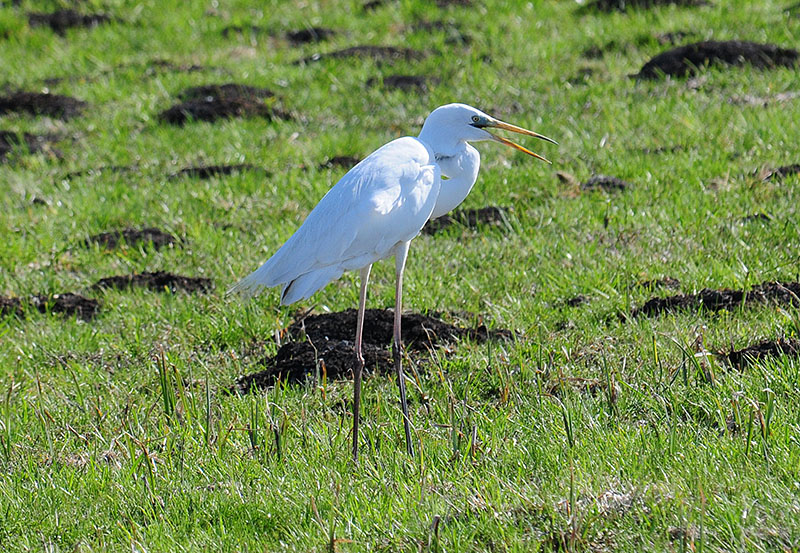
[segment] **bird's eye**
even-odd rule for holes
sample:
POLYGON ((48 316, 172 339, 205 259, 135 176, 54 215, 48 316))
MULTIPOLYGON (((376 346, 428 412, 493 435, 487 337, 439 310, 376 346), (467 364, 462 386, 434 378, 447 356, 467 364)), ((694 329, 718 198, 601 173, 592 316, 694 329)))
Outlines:
POLYGON ((477 123, 478 122, 480 121, 480 117, 476 115, 477 116, 472 116, 472 121, 477 123))

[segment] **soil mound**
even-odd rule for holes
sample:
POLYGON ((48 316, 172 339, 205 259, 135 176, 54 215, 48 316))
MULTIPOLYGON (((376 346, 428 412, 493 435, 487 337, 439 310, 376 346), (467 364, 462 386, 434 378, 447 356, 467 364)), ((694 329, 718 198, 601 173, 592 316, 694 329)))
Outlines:
POLYGON ((739 350, 734 350, 724 356, 725 358, 733 367, 741 370, 751 364, 772 357, 783 356, 800 357, 800 340, 796 339, 788 339, 782 338, 777 340, 766 340, 739 350))
POLYGON ((646 63, 635 77, 646 79, 657 79, 666 76, 682 77, 695 74, 697 70, 706 66, 719 65, 737 66, 747 64, 758 68, 795 67, 800 59, 800 54, 797 50, 780 48, 776 45, 742 41, 706 41, 691 44, 668 50, 656 56, 646 63))
MULTIPOLYGON (((233 390, 244 395, 254 388, 262 389, 274 386, 277 382, 302 383, 316 374, 318 365, 320 378, 324 377, 330 380, 351 378, 355 367, 354 344, 349 341, 329 341, 324 343, 321 349, 316 349, 310 342, 288 342, 281 347, 274 358, 268 358, 262 362, 268 367, 262 371, 239 377, 233 386, 233 390)), ((365 372, 377 371, 383 374, 393 369, 391 354, 388 350, 366 343, 362 348, 362 353, 365 363, 365 372)))
POLYGON ((214 84, 197 86, 185 89, 179 93, 179 97, 183 100, 204 100, 208 98, 235 98, 239 97, 254 98, 266 98, 273 97, 274 93, 269 89, 234 83, 226 83, 224 84, 214 84))
POLYGON ((106 249, 113 249, 118 247, 123 243, 130 245, 141 243, 147 244, 151 243, 155 249, 178 243, 180 241, 176 237, 157 228, 151 227, 142 229, 126 228, 102 233, 88 237, 83 243, 87 246, 95 243, 106 249))
POLYGON ((360 158, 353 156, 335 156, 330 158, 318 166, 319 169, 328 169, 336 167, 341 167, 349 169, 357 164, 362 160, 360 158))
POLYGON ((800 282, 764 282, 748 291, 727 289, 703 289, 698 294, 676 295, 663 298, 658 297, 652 298, 640 307, 634 309, 630 315, 637 317, 641 315, 656 316, 666 312, 704 308, 711 311, 732 310, 744 304, 762 304, 770 302, 787 305, 800 306, 800 282))
POLYGON ((274 119, 290 119, 289 114, 273 106, 265 104, 263 99, 273 96, 272 92, 267 89, 232 83, 218 85, 206 85, 187 89, 178 94, 184 101, 162 112, 159 116, 165 122, 178 125, 182 125, 191 120, 212 122, 222 118, 243 117, 261 117, 270 121, 274 119))
POLYGON ((209 291, 214 287, 210 278, 188 277, 165 272, 160 271, 108 277, 101 279, 91 287, 95 289, 112 288, 122 290, 134 287, 141 287, 160 292, 168 290, 172 292, 181 291, 192 293, 209 291))
POLYGON ((364 58, 369 58, 375 61, 386 61, 401 60, 411 61, 423 59, 424 54, 420 51, 409 48, 405 48, 389 46, 359 45, 326 53, 316 53, 311 56, 303 58, 294 63, 299 64, 304 64, 321 61, 327 59, 340 59, 353 57, 364 58))
POLYGON ((390 75, 382 78, 370 78, 367 82, 367 86, 381 86, 386 89, 402 90, 408 92, 428 92, 428 80, 425 76, 403 75, 390 75))
POLYGON ((56 140, 55 135, 35 135, 27 133, 19 133, 8 131, 0 131, 0 161, 3 161, 8 154, 15 150, 21 150, 31 154, 46 151, 56 152, 50 148, 50 144, 56 140))
POLYGON ((58 118, 64 120, 80 115, 87 106, 86 102, 67 96, 46 93, 26 92, 16 92, 6 96, 0 96, 0 115, 11 112, 23 112, 35 115, 41 115, 58 118))
POLYGON ((111 17, 105 14, 81 14, 74 10, 68 9, 64 9, 49 13, 28 13, 28 19, 31 27, 49 27, 58 34, 64 35, 67 29, 77 27, 93 27, 110 21, 111 17))
POLYGON ((219 176, 229 175, 246 171, 255 171, 263 169, 250 164, 237 164, 233 165, 222 165, 200 166, 189 167, 182 169, 171 176, 171 178, 184 177, 189 177, 204 180, 219 176))
POLYGON ((311 27, 292 31, 287 31, 286 36, 287 40, 293 44, 298 45, 303 44, 320 42, 331 38, 337 34, 333 29, 321 27, 311 27))
MULTIPOLYGON (((316 373, 318 365, 320 375, 325 374, 328 379, 349 378, 354 367, 354 340, 357 312, 354 308, 342 312, 308 316, 292 323, 286 330, 286 335, 293 340, 285 343, 274 357, 264 359, 260 362, 266 369, 256 373, 240 377, 233 387, 234 391, 245 393, 253 387, 270 387, 278 381, 301 382, 316 373), (299 341, 305 336, 307 340, 299 341)), ((402 316, 402 340, 407 353, 418 357, 429 348, 466 338, 481 342, 491 339, 508 339, 514 335, 510 330, 489 331, 483 324, 473 328, 458 327, 445 322, 434 316, 428 316, 416 313, 407 313, 402 316)), ((386 372, 393 369, 390 347, 392 342, 394 314, 392 310, 368 309, 365 314, 362 348, 366 369, 386 372)))
POLYGON ((483 225, 501 225, 506 224, 509 209, 504 207, 488 206, 477 209, 467 209, 457 210, 438 218, 428 221, 421 231, 426 234, 432 235, 457 223, 471 229, 475 229, 483 225))
POLYGON ((14 315, 20 318, 24 317, 26 308, 31 307, 42 313, 54 313, 65 314, 69 316, 75 315, 81 320, 91 320, 98 312, 100 305, 98 301, 74 293, 63 293, 51 295, 35 295, 25 299, 17 297, 0 296, 0 316, 14 315))
POLYGON ((764 180, 768 180, 775 179, 781 181, 785 178, 794 175, 800 174, 800 163, 796 164, 783 166, 776 169, 770 170, 764 178, 764 180))
POLYGON ((20 299, 16 297, 0 296, 0 316, 14 315, 21 318, 23 315, 22 303, 20 299))
POLYGON ((594 0, 580 9, 581 12, 592 11, 596 11, 608 13, 618 11, 625 11, 629 9, 651 9, 659 6, 672 5, 688 7, 704 6, 709 4, 706 0, 594 0))
POLYGON ((609 192, 616 191, 622 191, 633 186, 629 183, 616 177, 601 175, 597 175, 590 178, 579 186, 585 191, 602 190, 609 192))

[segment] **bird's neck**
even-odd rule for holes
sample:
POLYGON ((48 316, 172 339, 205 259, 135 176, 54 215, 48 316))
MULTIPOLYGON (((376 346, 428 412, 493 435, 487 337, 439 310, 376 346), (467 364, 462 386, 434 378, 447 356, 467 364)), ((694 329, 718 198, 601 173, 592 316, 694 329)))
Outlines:
POLYGON ((430 218, 439 217, 447 213, 462 203, 471 190, 476 181, 480 164, 480 156, 477 150, 466 142, 461 141, 458 146, 448 151, 443 152, 434 146, 432 148, 436 154, 436 160, 441 170, 442 178, 439 195, 430 218))

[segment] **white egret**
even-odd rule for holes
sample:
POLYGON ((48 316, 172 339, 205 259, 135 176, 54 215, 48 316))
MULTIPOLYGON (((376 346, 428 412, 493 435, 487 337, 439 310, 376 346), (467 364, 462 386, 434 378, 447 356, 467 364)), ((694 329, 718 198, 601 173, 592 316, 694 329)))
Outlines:
POLYGON ((545 158, 507 139, 492 134, 486 129, 502 129, 557 143, 543 135, 500 121, 473 107, 462 104, 449 104, 436 109, 428 116, 418 137, 403 137, 392 141, 375 151, 345 174, 324 196, 299 228, 271 258, 229 290, 251 296, 265 288, 282 285, 281 303, 287 305, 310 296, 349 270, 359 270, 361 279, 355 342, 353 458, 358 461, 361 374, 365 364, 361 349, 368 279, 373 262, 394 256, 395 260, 396 282, 396 301, 394 314, 393 357, 399 387, 407 450, 411 456, 413 452, 401 355, 402 278, 411 240, 417 236, 427 221, 445 214, 460 204, 471 190, 477 178, 480 162, 480 154, 469 142, 491 140, 504 144, 549 163, 545 158))

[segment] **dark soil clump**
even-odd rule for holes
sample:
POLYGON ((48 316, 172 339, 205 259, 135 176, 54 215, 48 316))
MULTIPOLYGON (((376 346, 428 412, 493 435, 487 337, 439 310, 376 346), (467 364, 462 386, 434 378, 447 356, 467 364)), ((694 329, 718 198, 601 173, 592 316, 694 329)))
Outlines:
MULTIPOLYGON (((296 321, 286 329, 286 336, 292 340, 282 345, 275 357, 263 359, 265 370, 238 378, 233 388, 235 392, 246 393, 254 386, 261 388, 274 385, 277 381, 300 382, 315 374, 319 362, 319 374, 331 379, 350 378, 354 365, 354 341, 357 311, 351 309, 341 312, 318 315, 311 315, 296 321)), ((471 339, 481 343, 490 339, 508 339, 514 335, 508 330, 489 331, 484 325, 469 329, 451 325, 437 318, 416 313, 409 313, 402 316, 402 340, 407 353, 415 354, 461 339, 471 339)), ((390 349, 392 340, 394 314, 392 310, 368 309, 365 314, 362 349, 367 370, 377 370, 382 373, 390 371, 393 367, 390 349)))
POLYGON ((319 169, 328 169, 336 167, 343 167, 349 169, 358 164, 361 160, 360 158, 353 156, 335 156, 330 158, 318 166, 319 169))
POLYGON ((337 33, 334 30, 322 27, 311 27, 287 32, 286 37, 288 41, 296 45, 302 44, 313 43, 323 41, 333 37, 337 33))
POLYGON ((628 9, 649 9, 665 5, 669 5, 686 6, 691 7, 708 5, 707 0, 594 0, 580 9, 586 11, 590 10, 604 12, 625 11, 628 9))
POLYGON ((29 13, 28 16, 30 27, 49 27, 58 34, 64 35, 67 29, 77 27, 94 27, 110 21, 111 17, 105 14, 82 14, 70 9, 64 9, 51 13, 29 13))
POLYGON ((179 97, 183 100, 187 101, 192 100, 202 100, 220 98, 237 98, 241 97, 252 98, 266 98, 273 97, 274 93, 269 89, 234 83, 226 83, 224 84, 217 84, 197 86, 188 88, 179 93, 179 97))
POLYGON ((86 246, 95 243, 106 249, 113 249, 118 247, 123 243, 130 245, 141 243, 147 244, 151 243, 156 250, 166 246, 178 243, 179 239, 172 235, 156 228, 150 227, 142 229, 127 228, 120 230, 116 230, 102 233, 88 237, 84 242, 86 246))
POLYGON ((766 340, 739 350, 734 350, 725 355, 725 359, 735 368, 742 369, 751 364, 767 358, 784 355, 794 357, 800 357, 800 340, 783 338, 776 340, 766 340))
POLYGON ((192 293, 209 291, 214 287, 211 279, 205 278, 181 276, 159 270, 158 272, 146 272, 138 274, 115 276, 104 278, 95 283, 92 288, 96 289, 113 288, 122 290, 134 287, 141 287, 156 291, 164 291, 168 290, 172 292, 183 291, 192 293))
POLYGON ((365 58, 369 58, 375 61, 398 60, 402 59, 408 61, 418 60, 423 58, 424 54, 420 51, 409 48, 404 48, 388 46, 359 45, 327 53, 318 53, 308 57, 298 60, 295 64, 303 64, 315 62, 327 59, 340 59, 354 57, 365 58))
POLYGON ((91 320, 98 312, 100 305, 97 300, 71 293, 64 293, 50 296, 40 295, 34 296, 30 298, 30 304, 42 313, 49 312, 63 314, 70 316, 74 315, 83 320, 91 320))
POLYGON ((591 298, 584 295, 580 294, 566 300, 565 304, 570 307, 578 307, 587 304, 591 302, 591 298))
MULTIPOLYGON (((281 347, 274 358, 264 359, 263 364, 267 366, 265 370, 239 377, 231 390, 243 394, 250 392, 253 388, 262 389, 274 386, 277 382, 302 383, 316 374, 318 362, 320 376, 330 380, 351 378, 355 367, 354 347, 352 341, 327 341, 320 350, 308 342, 288 342, 281 347)), ((388 373, 392 368, 392 359, 389 350, 366 343, 362 348, 362 353, 365 363, 365 372, 376 370, 381 373, 388 373)))
POLYGON ((52 135, 35 135, 27 133, 17 133, 9 131, 0 131, 0 162, 10 153, 15 150, 22 150, 32 154, 44 151, 56 152, 50 148, 50 144, 56 140, 56 137, 52 135))
POLYGON ((67 96, 46 93, 26 92, 16 92, 6 96, 0 96, 0 115, 10 112, 23 112, 35 115, 42 115, 65 120, 80 115, 87 106, 86 102, 67 96))
POLYGON ((261 117, 268 120, 279 119, 290 119, 289 114, 273 106, 265 104, 263 99, 274 95, 270 90, 231 83, 220 85, 208 85, 186 89, 179 95, 184 101, 164 111, 160 115, 161 119, 171 124, 182 125, 189 121, 215 121, 222 118, 243 117, 261 117))
MULTIPOLYGON (((407 350, 425 350, 430 347, 452 342, 459 339, 470 339, 479 342, 484 342, 490 338, 509 338, 513 335, 508 330, 490 331, 483 325, 473 329, 458 327, 445 322, 434 316, 428 316, 416 313, 407 313, 402 315, 401 327, 403 345, 407 350)), ((317 347, 325 341, 333 340, 338 341, 353 340, 355 335, 357 310, 349 309, 342 312, 308 316, 290 325, 287 330, 292 339, 300 339, 304 334, 317 347)), ((385 347, 391 345, 393 333, 394 311, 387 309, 366 309, 363 337, 364 343, 385 347)))
POLYGON ((392 75, 381 78, 383 79, 372 78, 367 81, 367 86, 377 86, 380 84, 387 89, 395 89, 410 92, 414 91, 423 92, 428 92, 428 81, 424 76, 404 75, 392 75))
POLYGON ((0 316, 14 315, 20 318, 24 315, 20 298, 4 296, 0 296, 0 316))
POLYGON ((769 171, 768 173, 764 178, 764 180, 769 180, 773 178, 780 181, 787 177, 794 175, 800 175, 800 163, 796 164, 788 165, 769 171))
POLYGON ((657 297, 649 300, 642 306, 634 309, 631 314, 634 318, 643 315, 655 316, 668 312, 703 308, 711 311, 732 310, 744 304, 752 304, 773 302, 781 304, 800 306, 800 282, 766 282, 753 287, 750 291, 726 289, 704 289, 696 294, 678 295, 661 298, 657 297))
POLYGON ((696 73, 699 68, 714 65, 730 65, 735 66, 749 64, 758 68, 774 68, 780 66, 795 67, 800 59, 800 54, 797 50, 780 48, 774 45, 742 41, 704 41, 683 46, 666 51, 656 56, 646 63, 635 77, 646 79, 656 79, 664 76, 683 77, 696 73))
POLYGON ((582 189, 588 191, 595 190, 616 191, 622 191, 631 187, 631 184, 616 177, 601 175, 592 176, 592 177, 580 185, 582 189))
POLYGON ((457 223, 472 229, 475 229, 482 225, 502 225, 507 223, 508 208, 493 206, 489 206, 477 209, 467 209, 457 210, 438 218, 428 221, 421 231, 426 234, 432 235, 457 223))
POLYGON ((170 176, 173 178, 180 177, 189 177, 204 180, 219 176, 229 175, 246 171, 264 170, 251 164, 237 164, 233 165, 221 165, 201 166, 187 167, 170 176))

